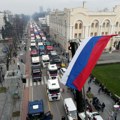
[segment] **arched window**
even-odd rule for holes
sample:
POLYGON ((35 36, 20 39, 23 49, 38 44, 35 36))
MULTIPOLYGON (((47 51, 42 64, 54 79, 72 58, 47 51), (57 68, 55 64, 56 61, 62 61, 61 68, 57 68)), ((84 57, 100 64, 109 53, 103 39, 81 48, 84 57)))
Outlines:
POLYGON ((96 23, 95 25, 96 29, 98 27, 98 23, 96 23))
POLYGON ((91 25, 92 29, 94 27, 94 23, 92 23, 91 25))
POLYGON ((79 38, 81 38, 81 33, 79 33, 79 38))
POLYGON ((105 27, 105 23, 103 23, 103 27, 105 27))
POLYGON ((92 31, 91 36, 93 36, 93 32, 92 31))
POLYGON ((82 29, 82 23, 79 24, 79 29, 82 29))
POLYGON ((77 38, 77 33, 75 33, 74 36, 74 38, 77 38))
POLYGON ((102 35, 104 35, 104 32, 102 32, 102 35))
POLYGON ((116 27, 118 27, 119 23, 117 21, 116 23, 116 27))
POLYGON ((109 32, 105 32, 105 35, 109 34, 107 33, 109 32))
POLYGON ((76 30, 78 28, 78 24, 76 22, 75 27, 76 30))
POLYGON ((97 32, 96 33, 95 31, 94 36, 97 36, 97 32))
POLYGON ((110 25, 109 21, 106 25, 106 27, 109 27, 110 25))

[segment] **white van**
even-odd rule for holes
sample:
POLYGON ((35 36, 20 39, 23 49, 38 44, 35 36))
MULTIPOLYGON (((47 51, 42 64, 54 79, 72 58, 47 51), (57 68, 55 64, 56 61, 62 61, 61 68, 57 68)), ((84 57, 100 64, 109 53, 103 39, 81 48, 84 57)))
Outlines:
POLYGON ((68 120, 77 120, 77 109, 75 105, 75 103, 74 103, 72 98, 65 98, 64 101, 64 106, 66 114, 67 114, 68 120))

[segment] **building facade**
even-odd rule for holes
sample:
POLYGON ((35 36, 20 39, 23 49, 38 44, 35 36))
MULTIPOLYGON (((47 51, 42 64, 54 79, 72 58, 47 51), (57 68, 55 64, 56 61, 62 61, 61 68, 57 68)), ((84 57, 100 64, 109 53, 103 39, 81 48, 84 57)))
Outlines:
MULTIPOLYGON (((115 34, 119 34, 120 36, 120 5, 118 5, 113 8, 113 11, 100 11, 98 12, 88 11, 88 9, 84 8, 78 8, 66 9, 65 7, 64 11, 55 10, 55 11, 51 13, 49 18, 50 20, 50 34, 52 38, 64 48, 67 53, 68 51, 69 41, 71 40, 75 40, 79 39, 82 40, 86 38, 86 37, 104 35, 115 34)), ((116 49, 116 45, 120 44, 120 38, 119 36, 111 39, 105 49, 108 50, 111 48, 114 49, 116 49)))

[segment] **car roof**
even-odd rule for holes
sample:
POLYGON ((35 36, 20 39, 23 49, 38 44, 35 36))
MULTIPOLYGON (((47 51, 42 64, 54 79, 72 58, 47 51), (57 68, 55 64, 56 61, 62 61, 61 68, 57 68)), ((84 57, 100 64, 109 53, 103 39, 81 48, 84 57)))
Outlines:
POLYGON ((59 84, 58 79, 54 79, 53 81, 53 79, 49 79, 47 84, 50 90, 51 89, 56 89, 60 88, 59 84))
POLYGON ((40 101, 30 101, 28 104, 28 114, 32 114, 44 112, 43 104, 43 100, 38 100, 40 101))
POLYGON ((73 111, 76 110, 76 107, 74 103, 72 98, 66 98, 65 97, 64 102, 67 106, 69 111, 73 111))

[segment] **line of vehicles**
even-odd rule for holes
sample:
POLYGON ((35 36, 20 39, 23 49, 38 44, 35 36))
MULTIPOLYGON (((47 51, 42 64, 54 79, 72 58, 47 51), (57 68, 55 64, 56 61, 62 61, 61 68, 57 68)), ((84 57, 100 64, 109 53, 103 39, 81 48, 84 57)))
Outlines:
MULTIPOLYGON (((61 90, 58 78, 58 74, 64 75, 63 74, 65 73, 66 69, 65 67, 61 67, 62 62, 59 56, 55 50, 51 42, 47 40, 44 34, 40 29, 35 22, 31 22, 30 25, 30 46, 31 64, 31 70, 32 78, 33 82, 41 81, 42 75, 42 69, 45 69, 47 72, 47 76, 48 78, 46 86, 46 90, 48 98, 49 101, 53 101, 60 100, 61 96, 61 90)), ((27 120, 52 120, 53 117, 50 111, 49 111, 46 113, 44 113, 44 109, 43 100, 37 100, 35 101, 29 101, 28 106, 28 113, 27 120)), ((77 120, 77 109, 75 104, 72 98, 65 98, 63 102, 63 104, 68 120, 77 120)), ((87 113, 89 120, 93 120, 93 116, 96 115, 97 120, 101 120, 97 113, 88 113, 87 111, 87 113)), ((82 120, 86 120, 84 111, 83 113, 79 114, 79 115, 82 120)))
MULTIPOLYGON (((62 62, 59 56, 55 50, 53 46, 50 41, 47 40, 44 34, 39 28, 35 22, 32 22, 30 25, 30 38, 31 38, 30 42, 30 46, 31 64, 31 70, 32 78, 33 82, 40 81, 41 81, 42 71, 42 69, 46 69, 48 78, 46 86, 46 90, 48 98, 49 101, 53 101, 60 100, 61 96, 61 89, 59 83, 58 77, 59 71, 61 75, 63 75, 66 69, 64 68, 61 69, 61 64, 62 62)), ((50 120, 52 119, 51 115, 52 116, 50 112, 47 113, 47 116, 44 112, 43 107, 43 102, 42 100, 38 100, 36 101, 29 101, 28 106, 28 115, 27 119, 32 120, 36 119, 41 120, 50 120)), ((77 114, 75 114, 77 110, 73 101, 72 98, 68 99, 66 98, 64 101, 64 107, 67 114, 69 120, 76 120, 77 118, 77 114)))
MULTIPOLYGON (((54 48, 50 41, 47 40, 44 34, 39 28, 35 22, 32 22, 30 25, 30 47, 31 63, 31 70, 32 78, 33 82, 41 81, 42 73, 42 69, 46 69, 47 71, 48 78, 46 86, 46 90, 48 98, 49 101, 60 100, 61 93, 60 88, 59 82, 58 79, 58 68, 60 67, 61 61, 60 57, 59 57, 54 49, 54 48), (55 59, 56 58, 58 59, 55 59)), ((52 116, 50 112, 46 113, 44 113, 43 104, 43 100, 39 100, 35 101, 29 101, 28 106, 28 114, 27 119, 30 120, 51 120, 52 118, 52 116)))

